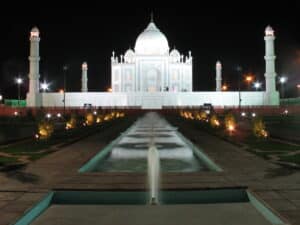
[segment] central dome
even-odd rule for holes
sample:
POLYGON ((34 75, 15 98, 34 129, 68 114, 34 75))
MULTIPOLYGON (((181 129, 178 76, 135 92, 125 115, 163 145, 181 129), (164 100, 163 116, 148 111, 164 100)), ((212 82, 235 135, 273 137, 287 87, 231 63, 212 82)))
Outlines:
POLYGON ((168 41, 164 34, 158 29, 154 23, 155 22, 150 22, 148 26, 138 37, 135 44, 135 52, 136 54, 147 55, 164 55, 169 53, 169 48, 168 41))

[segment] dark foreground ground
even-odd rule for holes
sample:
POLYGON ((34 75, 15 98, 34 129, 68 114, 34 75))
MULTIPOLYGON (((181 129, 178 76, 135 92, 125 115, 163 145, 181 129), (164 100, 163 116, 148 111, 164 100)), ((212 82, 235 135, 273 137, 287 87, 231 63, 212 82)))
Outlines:
MULTIPOLYGON (((12 223, 46 194, 51 190, 56 189, 95 190, 146 190, 146 175, 141 173, 117 173, 113 175, 105 173, 93 173, 79 174, 78 169, 107 144, 111 140, 116 137, 130 125, 133 121, 123 120, 111 129, 107 129, 67 146, 32 163, 20 170, 5 172, 0 173, 0 225, 7 225, 12 223)), ((222 168, 224 172, 202 172, 185 174, 181 173, 174 173, 162 174, 161 189, 194 189, 230 187, 248 187, 271 207, 292 224, 300 224, 300 174, 298 170, 286 168, 267 161, 239 147, 201 130, 183 121, 171 121, 182 133, 201 149, 222 168)))

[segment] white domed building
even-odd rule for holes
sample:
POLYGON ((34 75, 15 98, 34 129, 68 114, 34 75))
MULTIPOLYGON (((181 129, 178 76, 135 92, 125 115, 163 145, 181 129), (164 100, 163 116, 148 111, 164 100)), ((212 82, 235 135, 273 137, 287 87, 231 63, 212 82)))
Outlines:
POLYGON ((167 38, 156 26, 152 20, 147 27, 138 37, 136 41, 134 51, 131 49, 127 50, 124 56, 116 57, 114 51, 111 60, 111 71, 112 91, 115 92, 192 92, 192 59, 191 52, 185 57, 179 53, 177 49, 170 50, 167 38))
POLYGON ((111 83, 112 91, 104 92, 92 92, 88 91, 88 64, 84 62, 81 68, 82 72, 81 77, 81 92, 45 92, 40 90, 40 81, 39 62, 40 58, 39 51, 40 33, 36 27, 32 29, 30 33, 29 80, 29 89, 26 100, 29 107, 83 107, 87 105, 97 107, 138 107, 142 109, 161 109, 165 107, 181 107, 200 106, 207 103, 220 107, 243 107, 268 105, 273 106, 279 106, 279 94, 276 88, 275 52, 274 41, 276 37, 273 29, 269 25, 265 30, 265 90, 253 91, 224 91, 222 88, 222 71, 223 65, 218 60, 215 66, 216 74, 210 78, 216 80, 216 90, 193 92, 192 77, 193 60, 190 51, 187 56, 183 56, 176 48, 170 50, 168 41, 166 37, 156 26, 152 20, 147 27, 137 38, 134 49, 127 50, 124 55, 117 57, 114 52, 111 58, 111 83))

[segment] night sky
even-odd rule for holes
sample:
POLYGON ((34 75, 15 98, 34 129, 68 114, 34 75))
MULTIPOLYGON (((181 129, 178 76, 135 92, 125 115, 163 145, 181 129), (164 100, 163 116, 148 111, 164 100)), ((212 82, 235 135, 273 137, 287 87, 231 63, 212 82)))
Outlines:
MULTIPOLYGON (((213 7, 209 8, 201 7, 196 9, 171 6, 163 8, 150 7, 134 8, 100 8, 96 7, 78 8, 55 8, 47 7, 29 11, 24 10, 6 15, 0 15, 1 34, 0 39, 0 93, 9 98, 17 97, 17 86, 13 79, 19 75, 26 79, 28 74, 29 32, 32 27, 36 25, 40 29, 41 35, 40 49, 41 61, 40 68, 41 80, 51 81, 51 90, 56 91, 63 87, 63 66, 68 64, 67 79, 67 91, 79 91, 81 83, 81 65, 83 61, 87 61, 89 66, 88 75, 89 82, 88 86, 90 91, 105 91, 110 85, 110 58, 113 50, 119 55, 124 53, 129 47, 134 48, 136 39, 149 23, 151 10, 154 12, 154 21, 158 27, 167 37, 170 48, 176 47, 181 53, 186 55, 191 49, 193 57, 193 85, 195 91, 211 91, 215 89, 215 64, 217 60, 221 60, 223 67, 223 80, 229 85, 229 89, 233 90, 237 88, 238 73, 234 70, 239 64, 243 69, 243 73, 253 72, 259 81, 264 81, 264 29, 269 24, 274 28, 276 37, 275 43, 277 59, 276 68, 278 75, 285 74, 288 78, 285 90, 287 96, 297 96, 296 84, 300 82, 300 49, 299 8, 295 6, 270 10, 246 6, 240 7, 213 7)), ((24 98, 28 87, 26 81, 22 87, 22 94, 24 98)), ((242 89, 246 89, 246 85, 242 85, 242 89)))

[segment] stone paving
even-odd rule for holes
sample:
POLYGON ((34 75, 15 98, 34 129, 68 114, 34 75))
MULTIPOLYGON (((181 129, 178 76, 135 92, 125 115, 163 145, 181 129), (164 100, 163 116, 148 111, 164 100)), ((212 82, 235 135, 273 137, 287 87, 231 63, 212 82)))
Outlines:
MULTIPOLYGON (((191 189, 231 187, 248 187, 259 197, 291 224, 300 224, 300 171, 284 168, 266 161, 258 157, 216 137, 192 128, 184 128, 180 131, 200 148, 224 170, 223 172, 212 172, 212 171, 184 173, 162 173, 162 183, 161 188, 166 189, 191 189)), ((145 181, 146 177, 144 173, 114 173, 114 175, 106 173, 93 173, 79 174, 78 169, 106 145, 101 139, 101 134, 96 134, 78 142, 68 146, 37 161, 31 164, 24 169, 16 172, 4 173, 0 173, 0 225, 6 225, 11 224, 50 190, 57 189, 96 190, 105 190, 109 189, 120 190, 131 190, 146 189, 145 181)))

